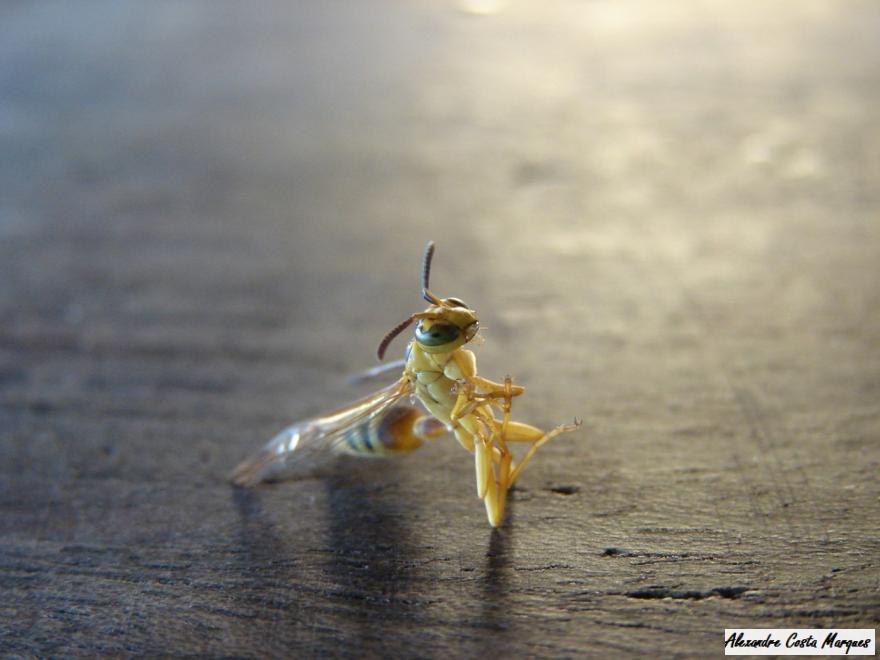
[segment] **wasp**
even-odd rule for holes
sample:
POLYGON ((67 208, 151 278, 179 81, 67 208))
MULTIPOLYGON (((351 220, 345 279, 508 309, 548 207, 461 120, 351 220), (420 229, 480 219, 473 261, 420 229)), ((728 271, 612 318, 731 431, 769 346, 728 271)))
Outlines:
MULTIPOLYGON (((478 375, 474 353, 463 347, 476 338, 480 327, 476 312, 458 298, 438 298, 428 287, 435 244, 428 242, 423 256, 421 278, 422 296, 430 305, 423 311, 413 314, 390 330, 378 345, 377 356, 381 362, 392 340, 415 323, 413 339, 408 344, 402 364, 404 370, 397 381, 375 393, 329 413, 291 425, 267 443, 263 449, 233 470, 232 481, 244 487, 282 478, 337 454, 374 455, 407 453, 451 431, 461 446, 474 456, 478 497, 484 502, 489 523, 497 528, 503 520, 507 493, 537 450, 556 436, 576 430, 581 424, 579 418, 548 431, 511 419, 512 400, 526 391, 508 376, 500 383, 478 375), (508 443, 523 443, 528 446, 522 458, 515 462, 508 443), (415 399, 430 413, 426 414, 411 404, 415 399)), ((370 370, 377 373, 385 368, 370 370)))

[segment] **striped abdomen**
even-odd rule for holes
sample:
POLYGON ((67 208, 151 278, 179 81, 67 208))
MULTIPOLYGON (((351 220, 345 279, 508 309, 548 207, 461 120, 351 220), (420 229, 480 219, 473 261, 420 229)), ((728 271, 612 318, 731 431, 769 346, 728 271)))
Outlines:
POLYGON ((362 455, 378 455, 410 452, 422 445, 423 440, 438 437, 448 430, 443 423, 432 417, 426 416, 419 409, 406 405, 396 405, 383 414, 377 415, 362 423, 351 427, 345 431, 344 438, 345 442, 341 449, 347 453, 362 455))

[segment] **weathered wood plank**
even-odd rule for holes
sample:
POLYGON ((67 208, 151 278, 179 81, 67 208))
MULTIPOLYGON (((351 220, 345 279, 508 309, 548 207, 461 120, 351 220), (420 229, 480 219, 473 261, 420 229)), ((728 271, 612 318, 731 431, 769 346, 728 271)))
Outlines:
POLYGON ((0 374, 0 650, 9 654, 76 655, 106 654, 523 656, 719 654, 724 627, 874 627, 880 617, 880 450, 880 323, 877 81, 880 11, 869 3, 684 3, 675 8, 633 3, 552 3, 541 10, 512 2, 491 17, 471 17, 454 5, 300 3, 259 8, 121 3, 7 5, 0 15, 0 374), (399 462, 346 462, 332 476, 243 491, 225 482, 230 467, 286 423, 356 396, 345 375, 369 365, 378 337, 417 306, 418 258, 428 237, 438 242, 434 281, 444 295, 458 295, 481 312, 487 343, 477 349, 481 373, 498 378, 509 372, 529 390, 515 405, 516 417, 546 426, 584 416, 584 432, 547 445, 523 475, 504 528, 491 534, 474 491, 472 461, 453 441, 438 442, 399 462))

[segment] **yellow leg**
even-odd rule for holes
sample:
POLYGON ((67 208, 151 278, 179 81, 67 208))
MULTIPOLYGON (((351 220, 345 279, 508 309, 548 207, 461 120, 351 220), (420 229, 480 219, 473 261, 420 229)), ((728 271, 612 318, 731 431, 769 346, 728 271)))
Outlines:
POLYGON ((490 489, 490 484, 494 484, 495 479, 491 443, 485 442, 482 438, 478 438, 475 443, 475 465, 477 489, 478 498, 485 499, 490 489))
MULTIPOLYGON (((510 478, 510 470, 512 463, 512 455, 507 447, 507 436, 510 423, 509 419, 512 397, 525 390, 520 387, 515 394, 511 379, 507 375, 502 390, 494 394, 500 394, 503 419, 499 429, 497 422, 493 417, 488 424, 493 431, 493 437, 497 442, 498 446, 493 448, 493 457, 497 462, 497 480, 493 467, 492 481, 494 487, 489 489, 484 500, 488 519, 492 527, 498 527, 502 524, 506 503, 507 493, 512 482, 510 478)), ((485 414, 491 418, 491 412, 486 409, 485 414)))
POLYGON ((458 392, 455 404, 450 412, 450 419, 454 422, 467 415, 473 409, 469 406, 473 401, 475 397, 474 386, 466 382, 458 385, 458 392), (471 408, 468 410, 464 409, 471 408))
POLYGON ((497 455, 497 481, 494 488, 489 488, 484 499, 489 521, 493 527, 499 527, 502 521, 505 507, 507 493, 523 469, 538 449, 558 435, 576 430, 582 423, 576 419, 574 424, 558 426, 548 432, 524 423, 509 421, 505 413, 505 419, 501 422, 505 437, 499 438, 500 450, 496 449, 497 455), (532 443, 523 458, 513 467, 512 461, 512 455, 507 449, 505 441, 528 442, 532 443))
POLYGON ((484 498, 488 521, 492 527, 499 527, 502 523, 505 509, 507 492, 509 488, 509 482, 508 478, 512 457, 510 453, 505 450, 501 454, 498 468, 498 475, 497 480, 493 477, 490 481, 490 485, 484 498))
POLYGON ((490 491, 495 481, 493 462, 493 447, 490 435, 486 433, 484 429, 473 415, 462 421, 473 423, 476 431, 474 438, 474 447, 477 493, 479 498, 484 499, 489 496, 490 491))
POLYGON ((488 403, 500 406, 504 411, 509 412, 512 398, 520 395, 526 391, 524 387, 512 384, 512 380, 509 375, 502 384, 474 375, 459 384, 458 396, 449 417, 454 421, 465 416, 488 403), (477 387, 481 388, 484 392, 476 392, 477 387))
POLYGON ((462 447, 471 453, 474 453, 475 449, 474 438, 467 430, 460 426, 454 427, 454 435, 462 447))
POLYGON ((456 437, 463 446, 474 453, 477 493, 484 502, 489 522, 494 527, 500 526, 504 515, 507 493, 523 469, 538 449, 559 434, 573 431, 581 424, 577 419, 573 425, 561 425, 547 432, 530 425, 510 420, 510 411, 513 397, 520 395, 525 390, 520 386, 514 386, 510 377, 506 377, 503 385, 473 375, 467 382, 461 383, 456 401, 450 414, 456 437), (507 446, 507 441, 532 443, 524 456, 514 467, 512 455, 507 446), (491 405, 500 407, 503 415, 500 421, 495 419, 491 411, 491 405), (476 387, 486 391, 477 393, 476 387))
POLYGON ((525 423, 513 421, 509 421, 507 427, 507 440, 511 442, 535 442, 539 440, 545 435, 545 431, 537 427, 525 423))
MULTIPOLYGON (((516 466, 510 475, 509 480, 509 485, 513 485, 516 479, 537 450, 555 437, 563 433, 573 432, 579 428, 581 424, 581 420, 575 419, 574 424, 560 425, 543 434, 539 437, 532 440, 532 444, 526 453, 516 466)), ((522 424, 523 428, 529 426, 522 424)), ((540 431, 534 427, 530 428, 540 431)))
POLYGON ((477 375, 473 375, 470 380, 477 386, 483 389, 488 393, 493 394, 497 393, 507 397, 518 396, 525 392, 525 387, 517 385, 512 385, 512 380, 508 375, 503 383, 497 383, 488 379, 481 377, 477 375))

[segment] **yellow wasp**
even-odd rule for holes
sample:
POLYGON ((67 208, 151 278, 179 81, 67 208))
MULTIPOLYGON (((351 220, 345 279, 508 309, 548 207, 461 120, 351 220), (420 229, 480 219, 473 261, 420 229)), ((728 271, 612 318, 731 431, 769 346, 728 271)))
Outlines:
POLYGON ((428 287, 434 244, 429 242, 424 253, 422 269, 422 295, 430 305, 397 325, 381 341, 377 353, 381 361, 392 339, 416 322, 414 338, 407 347, 401 377, 393 384, 365 398, 322 416, 290 426, 264 446, 262 450, 235 468, 232 478, 237 485, 248 486, 285 476, 334 454, 372 454, 405 453, 451 430, 460 444, 475 456, 477 494, 484 501, 490 525, 497 527, 502 523, 507 492, 537 450, 557 435, 575 430, 582 423, 576 418, 573 424, 558 426, 547 432, 533 426, 510 420, 511 399, 524 393, 524 388, 514 384, 508 375, 502 384, 477 375, 475 355, 463 347, 477 335, 479 324, 475 312, 458 298, 437 298, 428 287), (508 442, 527 442, 529 446, 521 460, 514 464, 508 442), (431 415, 427 415, 402 402, 408 397, 418 399, 431 415), (502 414, 500 420, 495 414, 496 409, 502 414))

